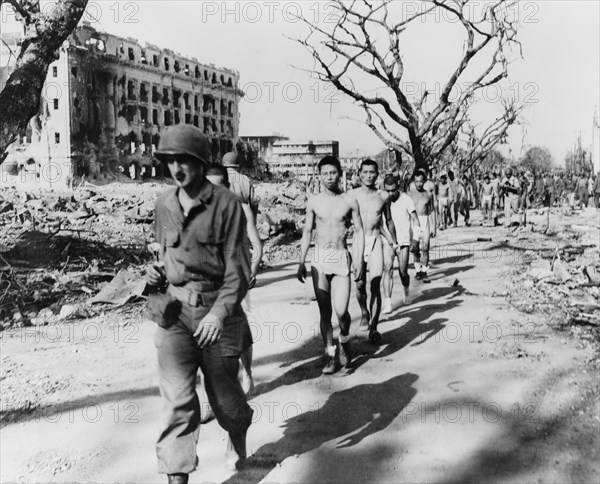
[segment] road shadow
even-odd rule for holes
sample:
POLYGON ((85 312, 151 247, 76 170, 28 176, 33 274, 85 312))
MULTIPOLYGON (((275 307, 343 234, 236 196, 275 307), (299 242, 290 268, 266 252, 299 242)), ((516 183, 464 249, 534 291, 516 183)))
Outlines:
MULTIPOLYGON (((376 384, 362 384, 332 394, 321 408, 303 413, 284 421, 284 435, 277 441, 263 445, 248 459, 245 469, 226 480, 223 484, 256 484, 263 480, 272 470, 288 457, 301 455, 319 448, 326 443, 336 439, 336 449, 350 448, 359 444, 366 438, 388 427, 415 396, 417 392, 413 385, 418 379, 418 375, 407 373, 376 384)), ((318 452, 312 460, 328 460, 332 457, 326 452, 318 452)), ((319 466, 319 462, 314 462, 314 466, 319 466)), ((329 465, 335 464, 329 461, 329 465)))
POLYGON ((66 412, 72 412, 79 409, 93 407, 107 403, 125 401, 132 402, 138 399, 149 397, 156 397, 160 396, 158 387, 151 387, 147 388, 110 392, 99 395, 92 395, 69 401, 50 405, 44 405, 32 408, 22 407, 24 406, 12 408, 9 402, 5 402, 0 413, 0 428, 16 423, 22 423, 33 420, 40 421, 53 422, 58 420, 56 417, 66 412))
POLYGON ((466 290, 462 286, 446 288, 433 288, 424 292, 427 298, 442 297, 453 293, 452 297, 442 303, 417 307, 401 308, 385 321, 388 323, 408 317, 408 322, 398 328, 382 333, 382 339, 381 346, 375 346, 368 341, 364 340, 352 346, 356 356, 347 368, 348 373, 352 373, 372 359, 387 358, 411 343, 415 345, 421 345, 444 329, 447 318, 438 318, 423 322, 437 314, 452 310, 462 304, 463 300, 456 298, 466 290))

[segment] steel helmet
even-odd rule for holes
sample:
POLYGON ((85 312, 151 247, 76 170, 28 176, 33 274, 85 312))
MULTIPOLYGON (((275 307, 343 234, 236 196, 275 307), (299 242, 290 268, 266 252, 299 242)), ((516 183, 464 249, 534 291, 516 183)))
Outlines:
POLYGON ((182 124, 171 127, 166 130, 160 139, 157 151, 155 153, 156 158, 160 161, 164 163, 167 157, 175 155, 181 155, 183 154, 191 156, 206 164, 210 163, 210 152, 208 140, 201 130, 191 125, 182 124))
POLYGON ((223 156, 222 161, 222 165, 225 167, 237 167, 239 166, 239 162, 237 159, 237 155, 233 152, 228 152, 223 156))

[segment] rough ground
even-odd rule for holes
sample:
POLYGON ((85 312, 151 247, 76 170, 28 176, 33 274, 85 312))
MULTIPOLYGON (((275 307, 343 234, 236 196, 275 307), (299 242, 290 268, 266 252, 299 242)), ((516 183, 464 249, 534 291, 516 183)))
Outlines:
MULTIPOLYGON (((359 310, 352 297, 353 343, 358 355, 351 369, 327 378, 320 375, 322 346, 318 337, 318 312, 310 284, 301 285, 294 279, 295 264, 283 262, 262 272, 251 295, 256 392, 251 401, 256 416, 248 438, 250 458, 246 470, 235 474, 224 469, 225 436, 214 420, 202 428, 198 450, 200 465, 190 482, 257 482, 522 483, 600 482, 600 414, 599 403, 597 309, 593 307, 594 285, 587 286, 581 267, 598 264, 598 220, 592 208, 573 215, 560 210, 552 218, 553 237, 540 234, 541 216, 531 216, 536 232, 476 226, 442 231, 434 241, 431 284, 413 282, 414 304, 400 308, 399 281, 395 275, 394 310, 381 325, 384 343, 375 349, 357 329, 359 310), (544 260, 553 259, 557 244, 564 272, 547 274, 544 260), (587 247, 584 251, 567 251, 572 246, 587 247)), ((1 333, 1 391, 0 482, 166 482, 164 476, 157 475, 154 448, 160 413, 152 323, 144 320, 141 303, 130 303, 115 310, 101 305, 92 315, 30 327, 9 327, 1 333)))

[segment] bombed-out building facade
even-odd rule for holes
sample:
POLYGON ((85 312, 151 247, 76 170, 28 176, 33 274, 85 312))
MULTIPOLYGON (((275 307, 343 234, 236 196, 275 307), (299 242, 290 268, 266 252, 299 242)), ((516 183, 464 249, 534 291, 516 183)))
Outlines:
MULTIPOLYGON (((209 138, 213 160, 217 160, 233 147, 239 131, 239 101, 244 94, 238 87, 239 75, 236 71, 200 63, 196 58, 187 58, 170 50, 97 31, 87 23, 77 28, 61 49, 58 59, 50 65, 42 97, 39 114, 31 120, 25 133, 10 149, 10 153, 3 165, 13 174, 15 183, 34 183, 52 187, 71 185, 76 176, 86 175, 92 178, 113 174, 116 169, 136 177, 162 176, 162 166, 152 159, 162 132, 168 126, 184 123, 199 127, 209 138)), ((8 182, 3 172, 3 185, 8 182)))

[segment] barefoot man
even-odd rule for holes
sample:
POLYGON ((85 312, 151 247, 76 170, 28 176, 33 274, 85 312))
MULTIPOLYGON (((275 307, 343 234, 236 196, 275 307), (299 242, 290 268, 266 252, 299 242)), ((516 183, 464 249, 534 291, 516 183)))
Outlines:
MULTIPOLYGON (((320 312, 320 329, 326 352, 323 374, 333 374, 340 366, 346 366, 350 359, 348 343, 350 338, 349 333, 351 319, 348 310, 350 287, 351 257, 346 244, 347 221, 351 218, 354 224, 356 249, 359 254, 364 252, 364 235, 358 205, 355 199, 339 189, 339 182, 342 171, 339 161, 334 156, 326 156, 318 163, 318 169, 323 188, 322 192, 308 200, 301 247, 300 261, 297 273, 298 280, 303 283, 307 275, 305 262, 314 226, 316 221, 316 240, 311 270, 313 285, 320 312), (339 325, 339 337, 335 339, 332 323, 332 301, 339 325)), ((355 261, 354 274, 355 280, 360 280, 364 271, 364 262, 362 258, 355 261)))
POLYGON ((379 175, 377 162, 366 158, 361 164, 359 171, 361 186, 350 191, 349 195, 356 199, 358 205, 363 226, 365 243, 363 253, 355 249, 354 256, 357 261, 362 257, 366 265, 366 270, 356 282, 356 294, 361 310, 362 316, 359 328, 364 331, 369 330, 369 339, 373 344, 378 344, 380 340, 380 335, 377 330, 381 308, 381 280, 383 272, 383 237, 387 238, 389 245, 394 244, 387 232, 382 231, 382 217, 386 203, 384 199, 376 188, 375 183, 379 175), (370 289, 371 296, 368 308, 367 307, 367 284, 370 289))
POLYGON ((385 179, 384 183, 384 187, 389 196, 389 204, 386 210, 386 219, 393 243, 393 247, 399 259, 399 273, 404 293, 404 304, 410 304, 409 291, 410 278, 408 272, 409 251, 411 238, 411 226, 420 228, 420 222, 416 212, 416 208, 412 198, 405 193, 403 180, 402 190, 401 194, 397 178, 389 174, 385 179))
POLYGON ((415 190, 409 192, 409 195, 412 199, 416 208, 416 212, 420 223, 420 229, 413 226, 413 236, 416 242, 414 253, 416 274, 416 278, 425 282, 429 282, 427 275, 429 260, 430 237, 431 233, 429 223, 430 219, 429 216, 434 209, 434 198, 432 194, 424 188, 426 177, 426 173, 418 169, 414 178, 415 190))

